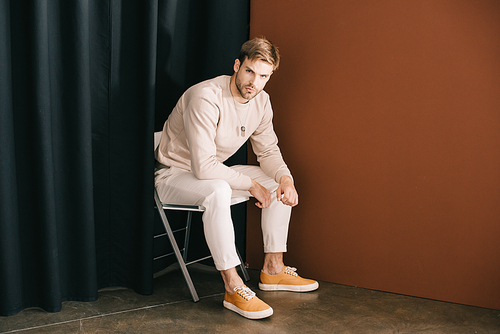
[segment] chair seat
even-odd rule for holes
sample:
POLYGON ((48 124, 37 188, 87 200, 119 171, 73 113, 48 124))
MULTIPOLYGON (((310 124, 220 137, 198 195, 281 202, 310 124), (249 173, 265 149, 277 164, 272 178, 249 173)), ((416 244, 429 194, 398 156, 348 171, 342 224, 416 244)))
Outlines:
MULTIPOLYGON (((202 212, 206 209, 202 206, 193 205, 177 204, 167 203, 161 202, 163 209, 168 209, 184 211, 191 211, 202 212)), ((231 199, 231 206, 234 205, 242 203, 247 201, 250 199, 247 197, 236 197, 231 199)))

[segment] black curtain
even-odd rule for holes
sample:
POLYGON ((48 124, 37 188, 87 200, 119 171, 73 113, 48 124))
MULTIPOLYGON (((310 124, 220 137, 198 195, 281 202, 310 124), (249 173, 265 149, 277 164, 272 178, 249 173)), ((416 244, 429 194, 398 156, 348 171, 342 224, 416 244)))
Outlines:
POLYGON ((154 215, 152 199, 153 179, 153 131, 161 126, 181 92, 191 84, 214 75, 231 73, 232 64, 241 44, 248 36, 248 1, 119 0, 13 0, 0 2, 0 315, 12 315, 28 307, 40 307, 48 311, 60 311, 62 302, 68 300, 91 301, 97 299, 99 288, 110 286, 127 286, 142 294, 152 294, 153 221, 154 215))

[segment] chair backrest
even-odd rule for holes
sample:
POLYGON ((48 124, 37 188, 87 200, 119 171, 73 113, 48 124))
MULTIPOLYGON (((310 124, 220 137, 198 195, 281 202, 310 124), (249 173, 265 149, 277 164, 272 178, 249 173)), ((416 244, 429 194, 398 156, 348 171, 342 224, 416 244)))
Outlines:
POLYGON ((162 132, 160 130, 159 132, 155 132, 154 135, 154 149, 155 151, 158 146, 160 142, 161 138, 161 136, 162 132))

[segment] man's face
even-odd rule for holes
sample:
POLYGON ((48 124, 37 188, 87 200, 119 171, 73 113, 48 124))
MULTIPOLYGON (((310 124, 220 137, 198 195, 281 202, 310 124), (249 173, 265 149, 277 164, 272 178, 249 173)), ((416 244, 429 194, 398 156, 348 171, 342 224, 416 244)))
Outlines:
POLYGON ((235 61, 234 69, 235 73, 235 84, 242 98, 246 100, 251 100, 263 90, 270 77, 273 72, 273 66, 265 61, 259 60, 249 60, 247 57, 241 65, 239 60, 235 61))

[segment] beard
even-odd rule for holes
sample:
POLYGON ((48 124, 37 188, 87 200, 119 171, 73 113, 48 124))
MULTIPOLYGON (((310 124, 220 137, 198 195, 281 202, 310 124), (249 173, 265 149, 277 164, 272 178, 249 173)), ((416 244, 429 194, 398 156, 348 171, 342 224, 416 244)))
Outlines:
POLYGON ((235 84, 241 96, 245 99, 249 101, 259 94, 262 90, 257 90, 256 87, 251 84, 246 85, 241 82, 238 77, 239 71, 236 73, 235 80, 235 84), (254 90, 254 92, 252 93, 247 91, 246 88, 250 88, 254 90))

